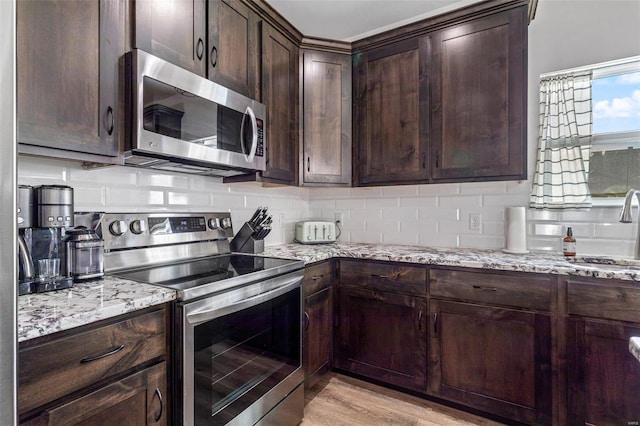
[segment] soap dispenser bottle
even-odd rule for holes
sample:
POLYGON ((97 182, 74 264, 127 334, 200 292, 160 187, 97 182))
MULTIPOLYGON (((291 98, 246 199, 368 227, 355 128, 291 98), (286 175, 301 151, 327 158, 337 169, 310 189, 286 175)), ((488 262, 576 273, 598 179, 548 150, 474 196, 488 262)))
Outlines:
POLYGON ((573 236, 572 228, 568 226, 567 230, 567 234, 565 238, 564 236, 563 243, 563 254, 568 257, 576 255, 576 240, 573 236))

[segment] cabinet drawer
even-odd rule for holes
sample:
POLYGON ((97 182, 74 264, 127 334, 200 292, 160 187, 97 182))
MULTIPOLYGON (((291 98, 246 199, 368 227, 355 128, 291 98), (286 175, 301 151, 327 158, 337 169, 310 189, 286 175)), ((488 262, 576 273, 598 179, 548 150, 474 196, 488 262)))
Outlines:
POLYGON ((640 284, 629 281, 607 281, 573 280, 567 280, 567 309, 569 314, 582 316, 640 323, 640 284))
POLYGON ((19 351, 19 372, 18 405, 20 413, 24 413, 63 396, 110 377, 114 376, 152 359, 164 356, 166 351, 165 322, 164 310, 149 313, 91 330, 24 349, 19 351))
POLYGON ((427 271, 426 267, 414 266, 408 264, 396 263, 343 261, 340 261, 339 274, 340 286, 359 287, 364 287, 377 290, 422 295, 426 295, 426 285, 427 271))
POLYGON ((331 260, 305 267, 303 287, 305 296, 310 295, 330 286, 333 284, 333 269, 331 260))
POLYGON ((511 306, 549 311, 551 302, 551 277, 528 274, 507 274, 453 270, 431 269, 429 273, 429 285, 431 297, 446 298, 475 302, 511 306))

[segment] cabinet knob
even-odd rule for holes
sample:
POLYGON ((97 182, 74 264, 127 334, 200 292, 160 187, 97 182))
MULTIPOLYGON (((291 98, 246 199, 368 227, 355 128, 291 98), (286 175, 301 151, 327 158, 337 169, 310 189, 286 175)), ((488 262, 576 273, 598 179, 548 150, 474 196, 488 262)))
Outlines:
POLYGON ((196 55, 198 59, 198 60, 202 60, 202 59, 204 52, 204 40, 203 42, 202 38, 199 38, 197 43, 196 50, 196 55))
POLYGON ((113 134, 114 128, 114 117, 113 108, 109 105, 106 112, 106 121, 105 119, 106 129, 109 136, 113 134))
POLYGON ((214 45, 211 50, 210 59, 211 66, 215 68, 217 64, 218 54, 217 48, 214 45))
POLYGON ((158 415, 154 418, 155 422, 157 422, 161 419, 163 412, 163 400, 161 392, 159 388, 156 388, 155 392, 155 396, 158 398, 160 405, 160 409, 158 415))

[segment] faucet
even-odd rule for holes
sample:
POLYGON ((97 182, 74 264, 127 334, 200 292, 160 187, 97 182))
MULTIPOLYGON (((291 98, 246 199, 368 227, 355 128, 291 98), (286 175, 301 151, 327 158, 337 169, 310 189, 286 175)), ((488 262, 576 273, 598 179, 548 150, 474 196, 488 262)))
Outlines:
MULTIPOLYGON (((619 221, 623 223, 632 223, 631 210, 631 203, 634 195, 636 195, 640 205, 640 190, 636 189, 630 189, 627 193, 625 197, 624 204, 621 212, 619 221)), ((638 232, 636 237, 636 241, 634 257, 636 259, 640 259, 640 222, 638 225, 638 232)), ((640 221, 640 211, 639 213, 639 223, 640 221)))

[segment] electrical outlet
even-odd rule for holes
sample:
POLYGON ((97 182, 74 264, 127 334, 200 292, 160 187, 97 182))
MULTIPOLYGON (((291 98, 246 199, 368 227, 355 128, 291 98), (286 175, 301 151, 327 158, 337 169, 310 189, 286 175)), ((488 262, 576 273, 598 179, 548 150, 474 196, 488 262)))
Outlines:
POLYGON ((481 214, 477 213, 470 213, 469 216, 469 230, 476 231, 480 231, 481 229, 481 214))
POLYGON ((334 215, 334 221, 340 223, 338 224, 343 224, 343 213, 341 212, 335 212, 334 215))

